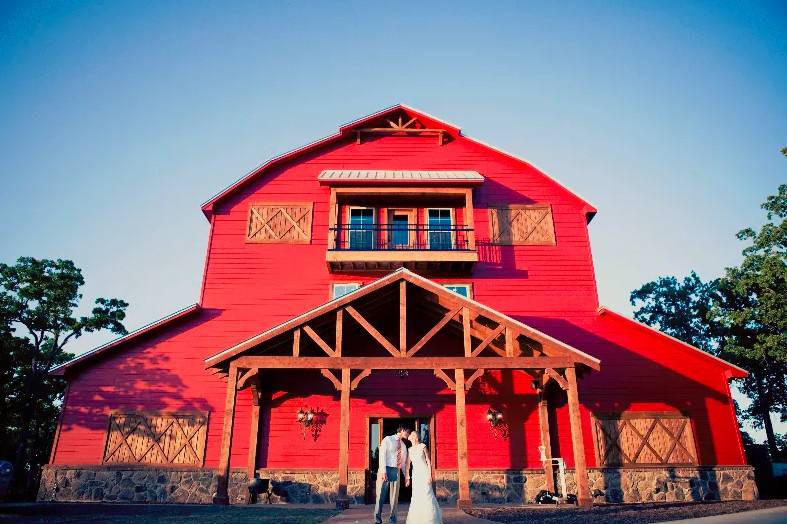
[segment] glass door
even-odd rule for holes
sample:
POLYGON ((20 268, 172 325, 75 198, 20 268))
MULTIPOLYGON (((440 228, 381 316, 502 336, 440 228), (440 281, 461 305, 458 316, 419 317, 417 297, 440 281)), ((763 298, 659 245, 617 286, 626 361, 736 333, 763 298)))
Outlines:
POLYGON ((370 250, 374 249, 374 208, 349 208, 348 248, 352 250, 370 250))

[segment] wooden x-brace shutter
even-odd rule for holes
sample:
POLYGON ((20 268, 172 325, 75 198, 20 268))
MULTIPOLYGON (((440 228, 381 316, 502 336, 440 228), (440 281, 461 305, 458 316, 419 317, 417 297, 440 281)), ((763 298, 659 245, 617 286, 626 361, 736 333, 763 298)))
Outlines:
POLYGON ((313 203, 257 203, 251 205, 247 225, 246 238, 247 242, 262 243, 309 243, 311 238, 312 216, 313 203))
POLYGON ((117 412, 110 415, 106 442, 101 463, 150 464, 178 464, 203 466, 204 458, 208 414, 204 413, 149 414, 136 412, 117 412))
POLYGON ((627 412, 616 415, 601 415, 594 418, 595 445, 600 466, 645 465, 697 465, 696 452, 690 419, 678 413, 627 412))
POLYGON ((551 207, 547 205, 509 205, 489 208, 490 234, 491 243, 499 245, 555 245, 555 235, 551 207))

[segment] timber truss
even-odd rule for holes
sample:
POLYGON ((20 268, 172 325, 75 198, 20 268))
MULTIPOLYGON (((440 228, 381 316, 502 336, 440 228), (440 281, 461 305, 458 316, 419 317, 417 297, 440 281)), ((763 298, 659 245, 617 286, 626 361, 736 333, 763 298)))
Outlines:
MULTIPOLYGON (((577 395, 577 377, 588 371, 601 369, 598 360, 544 333, 475 301, 452 292, 438 284, 402 268, 357 290, 298 316, 207 359, 206 367, 228 378, 228 383, 217 502, 225 502, 236 391, 248 387, 253 389, 252 421, 258 420, 260 373, 269 370, 317 370, 339 391, 341 407, 340 454, 338 500, 347 500, 350 392, 359 387, 362 381, 376 370, 430 370, 455 393, 456 399, 460 505, 470 503, 465 412, 465 393, 487 370, 513 369, 528 373, 533 379, 533 385, 538 393, 552 380, 567 393, 577 470, 585 472, 585 464, 577 395)), ((580 472, 580 499, 588 504, 586 474, 580 472)), ((542 445, 549 436, 546 421, 542 418, 542 445)), ((249 456, 249 472, 254 472, 257 456, 249 456)), ((250 450, 256 450, 256 432, 252 431, 250 450)), ((545 396, 541 395, 543 409, 538 412, 546 418, 545 396)))

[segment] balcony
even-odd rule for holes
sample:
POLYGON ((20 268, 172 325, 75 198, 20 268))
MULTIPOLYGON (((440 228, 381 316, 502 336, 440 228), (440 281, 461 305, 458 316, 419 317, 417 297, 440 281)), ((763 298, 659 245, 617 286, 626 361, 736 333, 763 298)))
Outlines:
POLYGON ((326 258, 331 271, 381 271, 404 267, 411 269, 432 270, 455 273, 468 273, 478 260, 475 244, 473 228, 462 225, 444 224, 424 226, 415 226, 393 223, 386 224, 352 224, 330 227, 329 246, 326 258))

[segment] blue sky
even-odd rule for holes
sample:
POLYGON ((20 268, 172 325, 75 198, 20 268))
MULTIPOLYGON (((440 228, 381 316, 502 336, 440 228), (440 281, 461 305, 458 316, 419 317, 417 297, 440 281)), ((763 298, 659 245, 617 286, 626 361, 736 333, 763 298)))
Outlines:
MULTIPOLYGON (((0 0, 0 176, 4 204, 0 208, 0 260, 10 262, 23 255, 73 259, 86 275, 85 297, 120 296, 131 302, 127 326, 134 328, 198 300, 208 229, 198 204, 266 159, 336 131, 337 125, 401 101, 462 126, 465 133, 526 158, 595 204, 600 211, 590 227, 601 303, 630 315, 628 292, 661 274, 683 275, 694 269, 708 279, 740 259, 741 244, 733 237, 736 230, 762 222, 760 203, 787 179, 787 161, 777 151, 787 144, 787 2, 250 2, 13 2, 0 0)), ((71 350, 82 351, 108 338, 96 336, 77 340, 71 350)))

